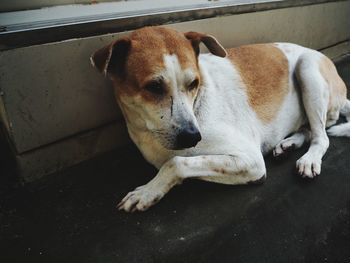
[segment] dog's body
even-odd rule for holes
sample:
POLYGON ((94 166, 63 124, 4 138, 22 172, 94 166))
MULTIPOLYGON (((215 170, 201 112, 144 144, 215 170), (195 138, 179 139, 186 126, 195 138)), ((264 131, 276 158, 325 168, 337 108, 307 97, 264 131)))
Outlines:
MULTIPOLYGON (((118 206, 127 211, 144 210, 158 201, 175 185, 187 178, 194 178, 226 184, 237 184, 258 183, 264 181, 266 173, 263 155, 273 150, 275 156, 281 155, 293 147, 301 147, 305 141, 310 141, 310 147, 307 153, 298 160, 297 169, 302 176, 312 178, 321 172, 321 160, 328 147, 329 143, 325 128, 335 124, 339 117, 340 112, 350 119, 350 102, 346 98, 346 87, 338 75, 332 62, 319 52, 293 44, 283 43, 249 45, 225 51, 215 39, 209 36, 192 32, 184 35, 173 30, 161 28, 146 28, 137 31, 128 39, 116 42, 95 53, 92 59, 96 67, 110 76, 116 86, 116 97, 125 117, 130 136, 148 161, 159 169, 157 176, 147 184, 128 194, 118 206), (200 42, 204 43, 213 54, 199 55, 198 46, 200 42), (118 62, 111 65, 112 58, 118 62), (137 46, 138 42, 143 44, 142 48, 137 46)), ((328 132, 333 135, 347 135, 350 131, 349 123, 332 127, 328 132)))

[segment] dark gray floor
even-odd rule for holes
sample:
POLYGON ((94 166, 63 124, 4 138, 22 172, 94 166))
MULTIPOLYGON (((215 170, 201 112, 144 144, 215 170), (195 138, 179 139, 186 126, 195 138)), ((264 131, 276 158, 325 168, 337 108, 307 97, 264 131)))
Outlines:
MULTIPOLYGON (((295 162, 304 152, 305 148, 290 154, 287 159, 276 161, 267 156, 268 181, 262 186, 227 186, 197 181, 188 181, 174 189, 155 207, 144 213, 129 214, 115 210, 116 202, 135 187, 145 183, 155 174, 156 170, 146 163, 134 147, 130 147, 121 152, 113 152, 75 167, 30 186, 21 187, 14 178, 13 164, 6 150, 0 145, 1 172, 0 183, 0 262, 99 262, 103 263, 116 262, 276 262, 350 262, 350 139, 332 138, 330 148, 324 159, 322 174, 314 181, 305 181, 295 175, 295 162)), ((340 72, 350 87, 350 58, 337 64, 340 72)))

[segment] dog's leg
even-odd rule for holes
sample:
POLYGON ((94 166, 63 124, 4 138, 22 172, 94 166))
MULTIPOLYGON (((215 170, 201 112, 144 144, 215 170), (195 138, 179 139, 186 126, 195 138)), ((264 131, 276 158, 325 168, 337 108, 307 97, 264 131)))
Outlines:
POLYGON ((143 211, 156 203, 174 186, 181 183, 184 179, 191 178, 195 178, 220 183, 236 185, 237 184, 262 183, 266 176, 266 171, 264 161, 261 153, 256 153, 249 157, 246 155, 241 156, 221 155, 208 155, 189 157, 175 157, 165 163, 159 171, 155 178, 145 185, 139 187, 129 193, 118 205, 118 209, 130 212, 138 210, 143 211))
POLYGON ((302 128, 291 136, 284 139, 279 143, 276 145, 273 151, 273 156, 275 157, 279 157, 287 153, 292 150, 301 148, 304 144, 304 143, 309 141, 310 139, 311 134, 309 130, 305 128, 302 128))
POLYGON ((302 95, 302 99, 310 127, 311 133, 310 146, 308 151, 298 160, 296 165, 299 174, 303 177, 313 178, 321 173, 321 168, 322 158, 329 146, 329 140, 325 130, 327 119, 327 110, 329 99, 329 89, 319 69, 318 61, 313 53, 308 53, 301 56, 296 70, 296 74, 301 88, 302 95))

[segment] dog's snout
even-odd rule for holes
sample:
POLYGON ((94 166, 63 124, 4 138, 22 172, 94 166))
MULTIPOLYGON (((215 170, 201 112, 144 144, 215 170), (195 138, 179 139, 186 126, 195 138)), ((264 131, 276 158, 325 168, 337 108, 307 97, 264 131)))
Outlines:
POLYGON ((194 147, 202 138, 200 133, 198 129, 192 125, 188 127, 179 132, 176 139, 177 139, 177 147, 181 149, 186 148, 194 147))

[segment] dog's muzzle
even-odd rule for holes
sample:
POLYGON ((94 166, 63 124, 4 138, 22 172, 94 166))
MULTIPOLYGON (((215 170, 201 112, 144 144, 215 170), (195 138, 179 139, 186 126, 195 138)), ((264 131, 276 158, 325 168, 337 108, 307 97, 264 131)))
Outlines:
POLYGON ((176 148, 181 149, 188 148, 196 146, 198 142, 202 139, 201 135, 198 129, 195 127, 191 125, 192 126, 187 127, 180 131, 176 137, 176 148))

